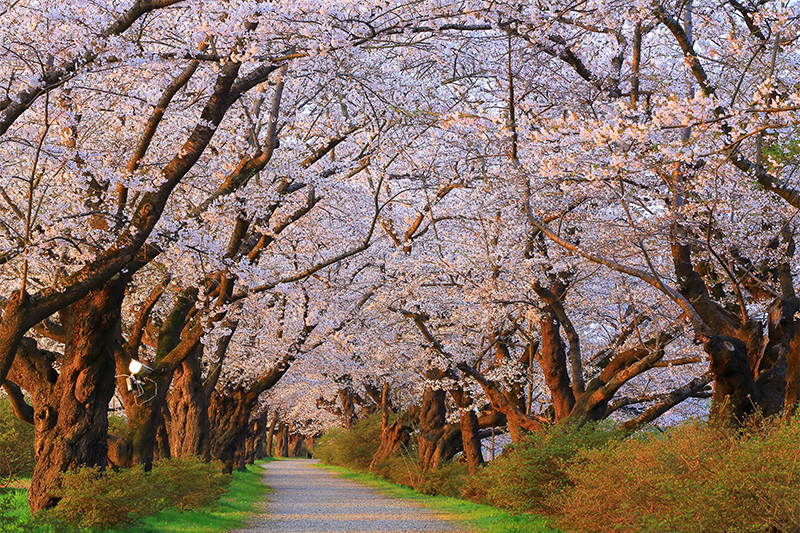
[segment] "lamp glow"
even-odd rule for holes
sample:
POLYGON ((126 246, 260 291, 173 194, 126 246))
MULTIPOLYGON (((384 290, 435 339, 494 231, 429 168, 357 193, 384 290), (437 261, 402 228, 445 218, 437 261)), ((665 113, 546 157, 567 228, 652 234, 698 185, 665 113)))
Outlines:
POLYGON ((144 369, 149 370, 147 371, 152 371, 152 369, 146 365, 143 364, 137 360, 132 359, 129 365, 129 370, 133 375, 137 374, 144 369))

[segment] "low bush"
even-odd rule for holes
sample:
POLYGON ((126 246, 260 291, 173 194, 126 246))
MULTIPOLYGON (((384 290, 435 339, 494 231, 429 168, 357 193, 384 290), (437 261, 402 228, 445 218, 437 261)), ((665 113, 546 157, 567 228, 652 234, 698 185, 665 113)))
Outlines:
POLYGON ((796 419, 786 424, 767 423, 754 430, 743 431, 696 422, 688 423, 663 434, 615 442, 604 448, 581 451, 582 459, 566 470, 573 488, 559 497, 551 498, 550 504, 557 509, 557 522, 563 529, 579 532, 659 533, 750 532, 797 532, 800 528, 800 427, 800 420, 796 419))
POLYGON ((156 492, 148 486, 145 473, 141 467, 122 469, 117 472, 101 472, 99 467, 85 467, 80 470, 63 474, 61 488, 57 494, 62 498, 56 507, 47 513, 55 521, 81 526, 96 526, 102 528, 109 528, 119 524, 131 524, 143 517, 158 512, 161 501, 156 492))
POLYGON ((341 428, 334 428, 326 432, 320 440, 314 445, 314 457, 328 464, 341 466, 361 470, 367 470, 380 444, 381 424, 381 413, 377 413, 356 422, 350 430, 345 430, 341 428))
POLYGON ((425 494, 453 497, 460 497, 469 479, 469 468, 467 464, 459 461, 448 461, 438 467, 439 468, 429 470, 422 473, 420 483, 415 489, 425 494))
MULTIPOLYGON (((459 497, 470 474, 467 464, 456 462, 447 462, 436 469, 423 472, 419 469, 416 451, 416 439, 412 436, 408 449, 402 450, 400 454, 389 458, 373 466, 372 471, 375 475, 391 482, 409 487, 425 494, 459 497)), ((359 421, 349 430, 334 428, 326 432, 314 448, 314 457, 319 459, 324 463, 364 471, 369 469, 373 458, 380 444, 382 413, 377 413, 359 421)))
POLYGON ((231 477, 222 473, 222 464, 218 462, 207 463, 196 457, 188 458, 171 458, 158 461, 149 475, 149 486, 160 496, 165 506, 175 506, 182 510, 190 509, 205 506, 217 500, 225 492, 231 477))
POLYGON ((35 465, 34 444, 34 427, 16 417, 13 413, 10 400, 5 396, 0 398, 0 487, 5 486, 17 477, 31 477, 35 465))
POLYGON ((222 496, 230 477, 222 474, 220 463, 205 463, 196 458, 174 458, 159 461, 151 472, 145 473, 141 467, 122 469, 117 472, 103 471, 96 467, 65 473, 62 478, 62 485, 58 495, 62 498, 58 505, 48 513, 48 518, 54 522, 86 527, 110 528, 119 525, 128 525, 168 507, 177 507, 183 510, 207 505, 222 496))
POLYGON ((590 424, 579 428, 564 426, 557 426, 550 430, 529 435, 519 443, 505 447, 503 454, 470 479, 463 495, 478 503, 484 503, 518 512, 548 513, 553 511, 552 498, 557 499, 572 483, 566 471, 583 457, 579 452, 590 449, 594 449, 621 438, 622 434, 616 430, 606 430, 595 424, 590 424))
POLYGON ((412 488, 418 490, 422 483, 422 473, 419 468, 418 464, 418 460, 415 454, 403 453, 402 454, 391 457, 375 465, 371 470, 374 475, 390 482, 412 488))

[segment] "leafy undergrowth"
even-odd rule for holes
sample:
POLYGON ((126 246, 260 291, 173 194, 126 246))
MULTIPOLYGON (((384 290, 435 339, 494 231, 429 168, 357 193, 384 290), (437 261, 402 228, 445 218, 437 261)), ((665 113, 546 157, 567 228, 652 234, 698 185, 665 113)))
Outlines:
POLYGON ((260 500, 270 489, 262 483, 263 469, 259 466, 270 459, 247 466, 247 470, 234 472, 226 493, 216 502, 196 509, 183 511, 177 508, 164 509, 156 514, 142 519, 132 526, 107 529, 93 528, 83 528, 35 519, 31 520, 27 502, 27 489, 14 489, 7 491, 4 498, 0 493, 0 502, 6 502, 4 509, 0 503, 0 533, 100 533, 198 533, 223 533, 243 526, 247 518, 258 511, 260 500))
POLYGON ((715 532, 738 533, 798 533, 800 525, 800 416, 788 421, 775 418, 764 420, 755 418, 743 427, 735 428, 699 422, 687 422, 662 434, 647 434, 612 443, 605 447, 581 451, 582 459, 566 469, 572 486, 554 504, 560 526, 581 533, 698 533, 715 532))
POLYGON ((342 478, 352 480, 377 489, 386 494, 395 497, 414 501, 426 507, 439 512, 443 517, 457 521, 474 530, 483 533, 559 533, 559 530, 552 528, 545 519, 526 514, 512 514, 506 511, 485 505, 481 505, 457 498, 421 494, 405 486, 395 484, 378 478, 368 473, 355 472, 344 467, 325 465, 320 465, 320 467, 339 474, 342 478))

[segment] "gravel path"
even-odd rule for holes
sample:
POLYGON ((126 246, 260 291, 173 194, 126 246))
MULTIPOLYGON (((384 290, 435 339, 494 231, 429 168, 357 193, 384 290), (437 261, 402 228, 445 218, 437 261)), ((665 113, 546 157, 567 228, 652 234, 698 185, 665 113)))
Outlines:
POLYGON ((266 469, 265 483, 275 490, 267 496, 266 513, 258 516, 251 523, 250 528, 232 533, 379 533, 453 532, 466 533, 463 528, 430 510, 411 503, 386 496, 373 489, 349 480, 338 478, 332 473, 314 466, 315 460, 272 461, 262 466, 266 469))

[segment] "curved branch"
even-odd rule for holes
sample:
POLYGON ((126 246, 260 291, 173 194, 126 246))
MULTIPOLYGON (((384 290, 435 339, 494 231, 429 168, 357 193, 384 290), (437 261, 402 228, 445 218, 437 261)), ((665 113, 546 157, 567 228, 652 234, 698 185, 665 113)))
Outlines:
POLYGON ((575 253, 596 264, 602 265, 614 270, 637 278, 659 290, 680 306, 691 323, 697 335, 708 335, 712 332, 689 301, 675 289, 666 285, 658 278, 647 272, 617 262, 605 257, 600 254, 587 251, 567 241, 556 234, 544 223, 537 218, 532 212, 528 197, 525 205, 530 223, 555 243, 571 252, 575 253))
MULTIPOLYGON (((62 84, 77 73, 81 68, 93 62, 100 55, 94 51, 87 51, 51 68, 36 80, 32 82, 25 88, 7 99, 8 104, 0 112, 0 136, 4 135, 9 128, 41 95, 62 84)), ((124 13, 107 28, 100 33, 103 39, 123 33, 128 29, 140 18, 150 12, 176 4, 183 0, 139 0, 124 13)))
POLYGON ((26 402, 21 388, 11 381, 7 380, 3 384, 3 388, 7 393, 11 403, 13 413, 21 420, 32 425, 34 422, 34 409, 26 402))

